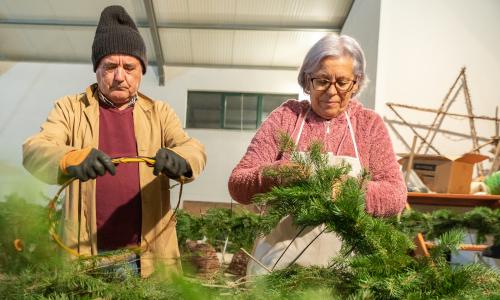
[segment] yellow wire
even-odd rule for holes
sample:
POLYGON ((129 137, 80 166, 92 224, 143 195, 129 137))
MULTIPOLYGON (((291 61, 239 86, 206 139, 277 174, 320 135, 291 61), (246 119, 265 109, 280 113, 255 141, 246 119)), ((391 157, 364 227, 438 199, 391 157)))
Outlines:
POLYGON ((119 157, 121 158, 116 158, 112 159, 113 164, 128 163, 139 162, 137 163, 144 162, 148 164, 148 165, 152 165, 155 163, 155 159, 147 157, 119 157))

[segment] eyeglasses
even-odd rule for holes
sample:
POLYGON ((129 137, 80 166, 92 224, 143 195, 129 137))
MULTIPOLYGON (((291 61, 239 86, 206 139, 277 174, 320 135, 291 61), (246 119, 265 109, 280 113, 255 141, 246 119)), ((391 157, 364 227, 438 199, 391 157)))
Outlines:
POLYGON ((333 83, 338 93, 340 93, 344 94, 351 91, 353 87, 357 81, 353 80, 341 79, 333 81, 333 82, 327 79, 321 78, 311 78, 312 85, 315 90, 318 91, 324 91, 328 90, 331 86, 333 83))

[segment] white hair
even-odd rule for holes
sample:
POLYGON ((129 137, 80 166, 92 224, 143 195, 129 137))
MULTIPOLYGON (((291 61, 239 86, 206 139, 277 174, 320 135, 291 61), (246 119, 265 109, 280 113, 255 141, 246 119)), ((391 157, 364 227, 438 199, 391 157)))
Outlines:
POLYGON ((322 60, 327 57, 339 58, 342 57, 349 57, 353 59, 353 72, 356 77, 359 88, 353 94, 353 96, 359 94, 366 85, 368 81, 365 71, 366 63, 364 53, 358 42, 352 37, 345 35, 338 36, 334 35, 327 35, 314 44, 308 52, 305 57, 298 76, 298 83, 306 94, 310 93, 310 75, 317 70, 322 60))

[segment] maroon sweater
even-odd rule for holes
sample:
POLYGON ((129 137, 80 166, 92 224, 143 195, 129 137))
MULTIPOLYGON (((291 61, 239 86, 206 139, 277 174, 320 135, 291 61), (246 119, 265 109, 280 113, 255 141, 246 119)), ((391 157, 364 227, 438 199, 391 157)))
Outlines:
MULTIPOLYGON (((96 180, 96 210, 97 232, 97 244, 100 251, 122 248, 126 246, 139 244, 141 229, 141 204, 139 174, 138 165, 134 163, 117 165, 116 175, 112 176, 108 173, 96 180)), ((137 156, 137 146, 134 129, 133 114, 133 106, 121 111, 117 109, 100 106, 99 123, 99 149, 111 157, 137 156)))

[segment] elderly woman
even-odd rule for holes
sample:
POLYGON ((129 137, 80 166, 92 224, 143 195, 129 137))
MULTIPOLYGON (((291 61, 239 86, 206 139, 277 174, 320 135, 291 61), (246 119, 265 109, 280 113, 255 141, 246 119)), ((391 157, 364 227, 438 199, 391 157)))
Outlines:
MULTIPOLYGON (((298 76, 298 81, 304 92, 310 95, 310 101, 289 100, 273 111, 259 129, 248 148, 246 153, 232 173, 229 180, 229 190, 232 197, 241 204, 249 204, 255 194, 269 191, 275 181, 262 175, 263 169, 270 166, 278 166, 291 163, 279 151, 277 132, 286 132, 290 134, 300 151, 305 151, 312 140, 321 140, 329 154, 331 163, 347 162, 352 166, 350 176, 357 176, 362 169, 367 169, 372 176, 366 187, 366 211, 375 216, 390 216, 402 211, 406 200, 406 190, 387 130, 380 116, 372 110, 363 107, 356 97, 361 91, 366 81, 364 52, 354 38, 344 35, 339 37, 330 35, 318 41, 307 53, 298 76)), ((253 253, 260 262, 270 268, 283 268, 293 261, 300 265, 327 265, 332 257, 338 253, 341 243, 335 233, 323 233, 324 226, 300 230, 293 225, 290 217, 282 220, 278 226, 267 236, 257 241, 253 253), (297 255, 307 248, 297 261, 297 255)), ((261 273, 265 270, 251 261, 248 270, 250 274, 261 273)))

